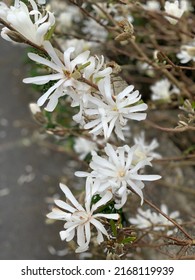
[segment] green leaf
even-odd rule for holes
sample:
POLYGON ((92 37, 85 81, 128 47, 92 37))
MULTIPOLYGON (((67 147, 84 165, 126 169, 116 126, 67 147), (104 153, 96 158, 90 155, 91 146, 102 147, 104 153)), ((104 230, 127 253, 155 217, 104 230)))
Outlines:
POLYGON ((112 232, 115 238, 117 235, 117 230, 116 223, 112 220, 110 220, 110 224, 111 226, 112 232))
POLYGON ((128 244, 134 241, 135 241, 136 237, 127 237, 123 239, 121 243, 124 244, 128 244))
POLYGON ((44 38, 44 40, 48 40, 48 42, 51 38, 54 32, 56 25, 54 24, 45 35, 44 38))

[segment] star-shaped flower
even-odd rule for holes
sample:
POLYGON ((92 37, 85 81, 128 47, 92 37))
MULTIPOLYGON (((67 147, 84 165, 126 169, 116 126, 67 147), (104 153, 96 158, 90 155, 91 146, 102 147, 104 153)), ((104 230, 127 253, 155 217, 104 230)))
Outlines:
POLYGON ((91 229, 90 225, 92 225, 96 228, 97 232, 97 242, 100 243, 104 240, 103 235, 107 236, 107 238, 110 238, 103 224, 99 219, 109 219, 118 220, 119 216, 118 214, 108 214, 98 213, 98 208, 106 204, 110 201, 112 197, 112 193, 109 191, 104 194, 99 201, 92 205, 92 199, 94 192, 98 189, 97 183, 94 184, 92 180, 86 180, 86 185, 85 208, 80 204, 66 185, 60 184, 60 188, 64 193, 71 204, 68 203, 61 200, 56 200, 55 204, 62 209, 54 208, 52 212, 47 215, 48 218, 66 221, 64 225, 65 230, 60 232, 60 236, 62 240, 71 241, 74 237, 76 233, 77 237, 77 243, 79 247, 75 250, 78 253, 85 251, 88 249, 91 237, 91 229))

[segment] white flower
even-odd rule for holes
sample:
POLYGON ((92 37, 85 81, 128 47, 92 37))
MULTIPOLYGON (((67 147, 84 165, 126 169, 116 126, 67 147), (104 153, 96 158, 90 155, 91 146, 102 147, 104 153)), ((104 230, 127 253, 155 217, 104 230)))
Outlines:
MULTIPOLYGON (((53 25, 54 27, 55 21, 55 17, 51 12, 47 12, 43 17, 39 11, 37 5, 34 0, 28 0, 33 8, 30 12, 26 5, 21 1, 15 0, 15 4, 8 9, 8 10, 3 6, 4 15, 0 11, 0 16, 12 27, 17 31, 24 37, 33 43, 37 45, 41 46, 45 40, 45 36, 48 32, 53 25)), ((3 29, 2 37, 7 40, 11 40, 7 34, 9 30, 7 27, 3 29)))
POLYGON ((147 1, 147 3, 142 6, 147 10, 151 10, 158 11, 160 10, 160 3, 158 1, 152 0, 151 1, 147 1))
POLYGON ((178 94, 180 92, 179 89, 174 86, 173 88, 172 86, 168 79, 167 80, 166 78, 156 82, 155 84, 150 87, 152 92, 151 99, 154 100, 163 100, 170 101, 171 95, 174 94, 178 94))
POLYGON ((157 153, 153 152, 153 150, 157 148, 159 145, 158 141, 155 139, 154 138, 150 144, 146 143, 145 138, 145 133, 143 130, 140 135, 141 136, 134 137, 134 142, 137 147, 134 154, 135 154, 135 162, 145 159, 146 159, 150 158, 151 160, 155 158, 157 159, 161 158, 161 155, 157 153))
POLYGON ((166 13, 173 16, 178 18, 178 19, 177 19, 170 17, 167 16, 165 17, 171 24, 175 25, 178 21, 178 20, 183 14, 186 10, 186 5, 184 3, 186 1, 180 1, 183 2, 183 4, 178 1, 175 1, 172 3, 168 1, 166 1, 165 4, 164 8, 166 13))
POLYGON ((144 111, 147 109, 147 105, 145 103, 137 104, 141 97, 138 90, 134 91, 133 92, 134 86, 131 85, 127 87, 122 91, 119 94, 115 95, 111 87, 110 77, 108 75, 105 79, 101 80, 98 85, 102 98, 94 97, 91 96, 89 99, 89 109, 85 109, 85 113, 89 119, 93 119, 87 123, 84 127, 86 129, 93 129, 89 132, 98 135, 103 132, 106 139, 110 137, 113 130, 120 139, 124 140, 124 136, 122 130, 127 123, 129 119, 137 120, 138 121, 146 119, 146 113, 142 113, 139 111, 144 111))
MULTIPOLYGON (((129 221, 132 224, 136 226, 141 229, 151 228, 152 227, 154 231, 162 231, 166 230, 166 227, 169 226, 174 226, 172 223, 161 214, 159 213, 153 212, 149 209, 145 210, 145 211, 140 208, 137 209, 138 213, 135 218, 130 218, 129 221)), ((179 215, 179 211, 175 211, 169 214, 167 206, 164 204, 162 204, 160 208, 162 212, 168 216, 172 219, 177 219, 177 222, 181 222, 182 221, 178 219, 179 215)), ((167 231, 167 235, 172 235, 178 229, 173 229, 175 230, 169 230, 167 231)))
POLYGON ((195 61, 195 40, 194 40, 187 45, 185 45, 181 46, 181 52, 177 54, 177 56, 180 60, 180 62, 184 64, 187 63, 192 60, 193 61, 195 61))
POLYGON ((60 184, 60 187, 66 196, 66 198, 70 201, 72 205, 60 200, 55 200, 55 204, 62 209, 54 208, 52 212, 47 215, 48 218, 66 221, 64 225, 65 230, 60 232, 60 236, 62 240, 66 240, 67 242, 73 239, 77 232, 77 243, 79 247, 76 250, 78 253, 86 251, 88 249, 91 237, 91 233, 90 224, 91 224, 96 228, 97 232, 97 241, 99 245, 104 239, 103 234, 109 238, 108 234, 105 228, 99 219, 104 218, 117 220, 120 216, 117 214, 111 214, 95 213, 98 209, 100 207, 107 204, 111 200, 112 196, 111 192, 107 192, 103 195, 99 201, 92 205, 91 206, 91 201, 93 194, 93 182, 87 179, 86 185, 85 208, 80 204, 73 195, 67 186, 60 184))
POLYGON ((90 164, 90 168, 92 169, 92 173, 80 172, 76 172, 75 175, 81 177, 86 177, 84 176, 92 177, 100 183, 100 186, 98 190, 99 193, 104 193, 107 189, 111 190, 116 199, 116 203, 115 208, 119 209, 124 205, 127 199, 127 194, 130 192, 128 186, 141 197, 141 203, 143 203, 143 196, 142 189, 144 188, 144 184, 142 180, 148 181, 152 181, 162 178, 158 175, 142 175, 138 173, 141 169, 147 165, 151 165, 150 161, 145 159, 135 164, 133 162, 134 154, 136 149, 136 145, 131 148, 127 145, 114 149, 112 145, 107 144, 105 148, 105 152, 106 156, 102 157, 94 152, 92 155, 92 160, 90 164))
POLYGON ((81 137, 79 137, 75 139, 74 150, 79 154, 79 158, 82 160, 85 159, 86 156, 93 151, 97 151, 98 150, 96 142, 90 141, 81 137))
POLYGON ((39 106, 42 106, 46 101, 49 97, 49 102, 44 110, 50 111, 54 110, 58 102, 58 98, 62 96, 67 93, 66 89, 70 87, 76 88, 77 90, 81 89, 82 90, 88 90, 89 86, 85 84, 74 79, 73 74, 76 66, 80 65, 85 64, 89 56, 90 51, 86 51, 80 54, 75 58, 71 61, 71 53, 74 52, 74 48, 68 48, 64 53, 64 60, 63 62, 60 60, 50 42, 46 41, 44 43, 44 47, 47 52, 51 58, 51 61, 48 60, 36 54, 32 53, 28 54, 29 58, 34 61, 49 67, 56 72, 48 75, 40 76, 29 78, 23 80, 24 83, 33 83, 38 85, 42 85, 47 83, 50 81, 58 81, 50 88, 39 98, 38 103, 39 106))

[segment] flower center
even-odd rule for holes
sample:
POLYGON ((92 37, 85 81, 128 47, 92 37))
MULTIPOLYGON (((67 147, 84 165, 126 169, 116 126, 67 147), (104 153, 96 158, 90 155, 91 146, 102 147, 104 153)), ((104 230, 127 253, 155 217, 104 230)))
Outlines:
POLYGON ((120 170, 118 173, 119 177, 124 177, 125 175, 125 171, 124 170, 120 170))

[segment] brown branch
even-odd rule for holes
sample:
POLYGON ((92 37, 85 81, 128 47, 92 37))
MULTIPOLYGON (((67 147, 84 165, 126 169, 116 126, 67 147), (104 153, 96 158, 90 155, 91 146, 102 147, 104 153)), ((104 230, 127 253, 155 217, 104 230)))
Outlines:
POLYGON ((193 242, 193 238, 187 233, 183 227, 179 225, 176 221, 171 218, 163 212, 155 205, 153 203, 146 199, 144 199, 144 202, 150 206, 162 215, 168 220, 176 226, 185 236, 193 242))
POLYGON ((172 128, 162 127, 149 120, 145 120, 144 122, 152 127, 162 131, 173 133, 180 133, 185 131, 189 131, 190 130, 195 131, 195 127, 193 126, 188 126, 180 127, 172 128))
POLYGON ((15 31, 13 32, 17 33, 18 38, 21 39, 21 42, 26 44, 44 53, 47 53, 45 49, 43 47, 36 44, 32 42, 22 35, 14 28, 8 23, 2 19, 0 17, 0 23, 4 25, 6 27, 11 31, 15 31))

